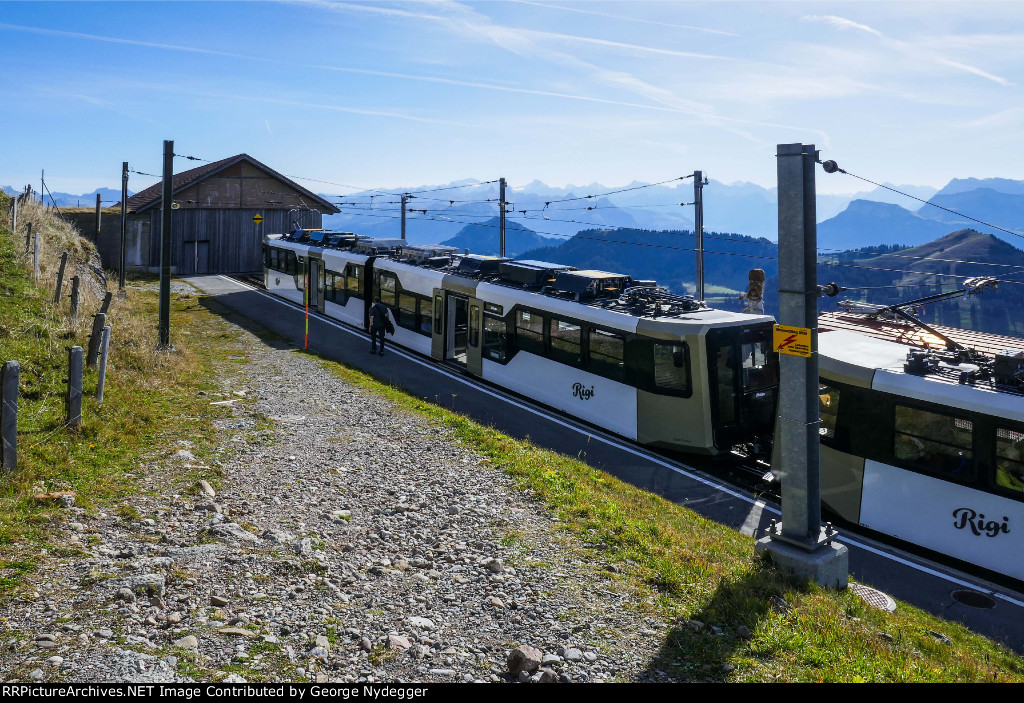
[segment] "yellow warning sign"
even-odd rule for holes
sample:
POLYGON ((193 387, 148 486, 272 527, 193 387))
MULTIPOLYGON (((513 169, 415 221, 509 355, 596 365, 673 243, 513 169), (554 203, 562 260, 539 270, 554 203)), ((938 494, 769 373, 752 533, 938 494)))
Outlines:
POLYGON ((253 220, 254 223, 259 224, 263 221, 263 216, 258 213, 254 215, 253 220))
POLYGON ((776 352, 806 357, 810 357, 812 352, 811 345, 811 330, 807 328, 794 327, 779 325, 775 325, 773 335, 773 347, 776 352))

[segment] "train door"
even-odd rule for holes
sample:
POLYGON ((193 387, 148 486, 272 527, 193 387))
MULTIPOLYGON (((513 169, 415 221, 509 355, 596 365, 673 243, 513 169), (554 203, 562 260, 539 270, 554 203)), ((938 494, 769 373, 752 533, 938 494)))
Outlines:
POLYGON ((465 296, 447 292, 445 324, 445 361, 462 366, 467 366, 467 355, 469 324, 469 298, 465 296))
POLYGON ((323 290, 325 278, 325 270, 322 260, 312 258, 308 258, 307 277, 307 301, 310 308, 323 312, 324 310, 324 301, 323 290))
POLYGON ((469 298, 469 314, 466 349, 466 368, 469 373, 478 376, 482 375, 483 370, 482 357, 482 313, 483 303, 479 299, 469 298))
POLYGON ((444 332, 444 307, 445 293, 443 289, 437 288, 433 290, 432 323, 432 335, 431 354, 432 358, 440 360, 444 358, 445 343, 444 332))
POLYGON ((771 348, 771 325, 764 325, 747 328, 710 330, 706 339, 708 359, 710 402, 715 445, 721 450, 728 449, 742 437, 753 435, 765 437, 772 433, 776 408, 778 381, 778 358, 771 348))

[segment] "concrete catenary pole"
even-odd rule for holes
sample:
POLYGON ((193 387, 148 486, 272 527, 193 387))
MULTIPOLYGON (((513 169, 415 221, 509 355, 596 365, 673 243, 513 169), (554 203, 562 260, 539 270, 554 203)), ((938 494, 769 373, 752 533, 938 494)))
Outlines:
POLYGON ((121 210, 120 237, 119 281, 119 291, 123 291, 125 286, 126 246, 126 208, 128 177, 128 162, 122 162, 122 169, 121 210))
POLYGON ((833 541, 835 531, 821 526, 819 460, 819 424, 817 333, 818 307, 815 186, 814 169, 818 154, 813 145, 780 144, 777 151, 780 327, 799 330, 807 335, 809 352, 807 356, 780 352, 779 413, 776 436, 782 499, 782 526, 771 526, 766 537, 758 541, 756 551, 770 551, 777 564, 826 587, 845 588, 848 580, 848 549, 833 541))
POLYGON ((698 170, 693 173, 694 197, 694 213, 696 262, 695 273, 695 296, 698 301, 704 301, 704 250, 703 246, 704 234, 702 190, 704 184, 702 171, 698 170))
POLYGON ((499 181, 499 257, 505 257, 506 245, 506 180, 503 176, 499 181))
POLYGON ((161 229, 158 329, 158 348, 165 349, 170 348, 170 288, 171 266, 171 231, 173 163, 173 140, 164 140, 164 146, 161 229))
POLYGON ((96 224, 96 243, 98 247, 101 231, 101 220, 102 212, 101 195, 98 191, 96 194, 95 216, 96 224))

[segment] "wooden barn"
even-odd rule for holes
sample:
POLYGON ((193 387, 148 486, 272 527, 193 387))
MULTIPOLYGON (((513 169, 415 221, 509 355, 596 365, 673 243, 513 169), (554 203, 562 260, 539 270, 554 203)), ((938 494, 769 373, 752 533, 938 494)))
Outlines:
MULTIPOLYGON (((262 270, 262 234, 289 231, 297 226, 313 228, 322 226, 322 215, 340 212, 334 205, 248 155, 241 154, 173 175, 172 185, 173 202, 171 266, 176 275, 211 273, 248 273, 262 270), (253 221, 257 215, 263 216, 261 224, 253 221)), ((158 271, 160 264, 160 243, 162 183, 157 183, 127 199, 126 266, 130 268, 158 271)), ((120 252, 120 217, 118 204, 115 217, 104 215, 101 235, 96 242, 106 268, 118 268, 120 252)))

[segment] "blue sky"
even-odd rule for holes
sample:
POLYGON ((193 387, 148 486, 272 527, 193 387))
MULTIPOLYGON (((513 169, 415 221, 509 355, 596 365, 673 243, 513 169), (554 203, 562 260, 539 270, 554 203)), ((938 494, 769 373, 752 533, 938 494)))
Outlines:
MULTIPOLYGON (((717 180, 774 186, 776 143, 812 142, 846 169, 877 181, 938 186, 957 176, 1024 178, 1024 70, 1024 2, 558 2, 554 0, 473 2, 296 0, 292 2, 0 2, 0 185, 38 184, 42 168, 52 190, 81 193, 99 186, 119 187, 122 160, 141 172, 159 173, 163 139, 175 139, 176 152, 213 160, 245 151, 283 173, 361 187, 404 187, 505 176, 514 187, 537 179, 553 185, 660 181, 701 169, 717 180)), ((825 193, 865 190, 859 181, 821 174, 817 185, 825 193)), ((302 182, 320 192, 350 192, 339 186, 302 182)), ((155 180, 133 175, 133 191, 155 180)), ((177 171, 196 164, 178 160, 177 171)))

